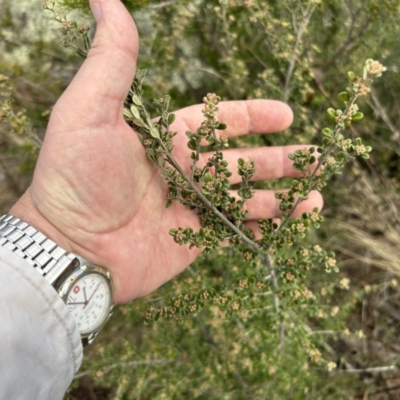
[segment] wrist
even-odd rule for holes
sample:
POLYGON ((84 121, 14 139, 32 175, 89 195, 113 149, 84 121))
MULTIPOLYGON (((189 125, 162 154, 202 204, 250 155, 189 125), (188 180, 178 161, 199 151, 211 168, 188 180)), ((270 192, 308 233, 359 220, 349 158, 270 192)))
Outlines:
MULTIPOLYGON (((89 251, 72 240, 64 234, 42 214, 32 198, 30 188, 28 188, 24 194, 20 198, 10 209, 9 214, 18 218, 27 223, 47 237, 68 253, 72 253, 103 267, 107 268, 111 275, 112 279, 114 302, 116 304, 122 303, 119 296, 120 290, 118 290, 120 287, 117 274, 113 270, 111 262, 108 262, 94 252, 89 251)), ((60 210, 60 214, 64 211, 60 210)))
POLYGON ((39 210, 36 206, 31 196, 30 188, 25 192, 21 197, 12 207, 8 213, 26 222, 42 233, 69 253, 75 253, 76 251, 75 247, 72 242, 49 221, 39 210))
POLYGON ((88 345, 93 342, 110 317, 113 311, 113 301, 110 272, 104 268, 91 263, 78 255, 67 251, 58 245, 41 231, 37 230, 34 226, 14 215, 7 214, 0 217, 0 245, 23 259, 39 274, 53 287, 66 305, 69 311, 75 320, 77 327, 80 331, 83 345, 88 345))

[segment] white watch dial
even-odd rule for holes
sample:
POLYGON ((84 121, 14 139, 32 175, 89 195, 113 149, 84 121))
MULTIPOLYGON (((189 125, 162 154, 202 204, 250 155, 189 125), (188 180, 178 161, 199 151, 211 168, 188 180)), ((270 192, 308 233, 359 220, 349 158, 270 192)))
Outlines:
POLYGON ((66 304, 77 324, 78 329, 82 335, 91 334, 100 328, 108 318, 112 301, 110 289, 107 279, 103 276, 97 273, 89 273, 76 281, 69 292, 67 298, 66 304))

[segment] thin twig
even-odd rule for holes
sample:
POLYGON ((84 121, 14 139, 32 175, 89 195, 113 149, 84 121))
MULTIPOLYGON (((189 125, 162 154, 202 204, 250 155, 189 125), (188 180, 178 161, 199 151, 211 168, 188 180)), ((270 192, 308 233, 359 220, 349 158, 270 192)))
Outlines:
POLYGON ((261 250, 260 246, 249 238, 238 228, 230 221, 205 197, 199 188, 195 185, 193 181, 188 178, 180 166, 175 160, 162 141, 159 141, 167 157, 168 162, 175 168, 186 181, 190 186, 195 193, 212 212, 216 215, 233 231, 240 236, 243 241, 250 247, 257 252, 261 250))
POLYGON ((397 370, 396 366, 395 365, 392 365, 388 366, 374 367, 362 369, 345 369, 335 370, 335 372, 348 373, 360 374, 367 373, 376 373, 380 372, 393 371, 397 370))
POLYGON ((267 254, 264 259, 265 263, 267 266, 271 275, 272 279, 271 279, 274 297, 274 304, 276 312, 279 313, 280 311, 280 302, 277 293, 279 289, 277 280, 274 268, 272 264, 272 260, 270 254, 267 254))
POLYGON ((175 4, 177 2, 175 1, 164 1, 164 2, 156 4, 149 4, 148 7, 150 9, 161 9, 175 4))
POLYGON ((290 82, 295 68, 298 49, 301 43, 302 37, 305 32, 308 25, 311 17, 316 7, 315 3, 310 1, 307 6, 305 13, 304 18, 301 23, 297 32, 296 41, 292 52, 292 56, 290 61, 286 75, 284 88, 283 99, 284 102, 287 102, 290 95, 290 82))
MULTIPOLYGON (((272 263, 272 259, 269 253, 267 253, 264 258, 265 263, 267 266, 271 276, 272 289, 273 289, 274 304, 275 310, 278 315, 280 314, 280 301, 278 295, 279 287, 277 278, 275 273, 275 269, 272 263)), ((280 323, 279 332, 279 348, 281 349, 283 345, 285 335, 284 326, 283 322, 280 323)))
POLYGON ((400 131, 391 120, 387 113, 385 109, 380 102, 379 98, 378 97, 374 91, 371 91, 370 96, 371 94, 372 103, 371 101, 367 101, 369 105, 377 115, 381 117, 384 122, 393 134, 392 138, 398 141, 400 138, 400 131))

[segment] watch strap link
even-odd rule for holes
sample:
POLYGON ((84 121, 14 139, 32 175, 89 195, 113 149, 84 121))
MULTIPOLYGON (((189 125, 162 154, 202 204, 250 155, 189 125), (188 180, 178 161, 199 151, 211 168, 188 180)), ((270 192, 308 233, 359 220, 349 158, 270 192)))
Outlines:
POLYGON ((0 217, 0 246, 7 248, 25 260, 35 268, 49 283, 53 285, 66 269, 73 265, 77 267, 80 265, 80 261, 76 255, 67 252, 27 223, 16 217, 7 214, 0 217))

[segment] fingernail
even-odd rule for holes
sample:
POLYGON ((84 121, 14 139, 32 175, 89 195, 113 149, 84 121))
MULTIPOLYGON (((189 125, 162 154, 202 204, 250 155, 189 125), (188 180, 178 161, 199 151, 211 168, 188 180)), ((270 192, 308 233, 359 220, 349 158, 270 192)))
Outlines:
POLYGON ((102 15, 102 11, 101 6, 99 2, 93 2, 95 3, 90 3, 91 10, 94 17, 97 23, 99 23, 101 19, 102 15))

